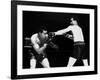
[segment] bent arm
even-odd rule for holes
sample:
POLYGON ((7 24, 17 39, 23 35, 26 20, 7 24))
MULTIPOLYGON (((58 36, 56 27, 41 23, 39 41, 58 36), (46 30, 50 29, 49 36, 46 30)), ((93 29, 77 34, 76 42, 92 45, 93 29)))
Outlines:
POLYGON ((38 54, 39 54, 43 53, 46 48, 47 44, 45 44, 40 48, 38 44, 34 44, 33 47, 38 54))
POLYGON ((41 47, 39 46, 35 39, 35 37, 32 37, 31 40, 32 44, 34 49, 38 54, 43 53, 47 45, 46 43, 41 47))

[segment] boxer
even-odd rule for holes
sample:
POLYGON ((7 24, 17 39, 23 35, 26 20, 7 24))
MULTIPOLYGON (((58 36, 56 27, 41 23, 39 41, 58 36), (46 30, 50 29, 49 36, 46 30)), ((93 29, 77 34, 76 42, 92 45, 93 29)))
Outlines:
POLYGON ((72 38, 74 42, 74 46, 73 44, 74 47, 73 52, 70 57, 69 60, 68 65, 66 66, 71 67, 72 67, 78 59, 82 59, 84 66, 88 66, 88 62, 87 55, 84 49, 85 49, 85 43, 83 33, 81 28, 78 24, 78 22, 76 18, 72 17, 70 20, 70 26, 67 27, 67 28, 60 30, 59 30, 56 32, 53 33, 57 36, 58 35, 63 35, 68 32, 71 31, 73 36, 73 38, 72 38))
POLYGON ((47 58, 46 51, 45 51, 48 44, 46 43, 48 36, 47 31, 45 27, 41 27, 41 28, 38 33, 33 34, 31 37, 31 41, 34 51, 35 49, 35 54, 31 59, 31 68, 35 68, 36 66, 36 61, 37 61, 42 64, 43 67, 45 68, 49 68, 50 66, 49 62, 47 58))

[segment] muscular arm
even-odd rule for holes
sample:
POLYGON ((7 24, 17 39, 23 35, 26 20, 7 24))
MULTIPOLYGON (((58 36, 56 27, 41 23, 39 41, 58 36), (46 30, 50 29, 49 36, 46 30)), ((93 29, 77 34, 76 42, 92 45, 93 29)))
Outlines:
POLYGON ((71 29, 70 25, 69 27, 61 30, 58 30, 56 33, 55 31, 55 35, 62 35, 71 30, 71 29))
POLYGON ((34 50, 39 54, 43 53, 47 45, 46 43, 41 47, 39 46, 37 42, 36 42, 34 37, 32 38, 31 39, 31 40, 34 50))
POLYGON ((33 46, 36 52, 39 54, 43 53, 47 45, 48 44, 45 44, 40 48, 38 44, 34 44, 33 46))

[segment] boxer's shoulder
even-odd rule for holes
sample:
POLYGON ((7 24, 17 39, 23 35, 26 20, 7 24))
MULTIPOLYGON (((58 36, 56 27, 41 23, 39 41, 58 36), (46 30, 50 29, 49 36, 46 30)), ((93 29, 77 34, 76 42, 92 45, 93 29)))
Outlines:
POLYGON ((33 34, 31 37, 31 41, 37 42, 38 38, 38 34, 36 33, 37 34, 33 34))
POLYGON ((32 35, 31 38, 32 39, 33 38, 37 38, 38 34, 36 33, 32 35))

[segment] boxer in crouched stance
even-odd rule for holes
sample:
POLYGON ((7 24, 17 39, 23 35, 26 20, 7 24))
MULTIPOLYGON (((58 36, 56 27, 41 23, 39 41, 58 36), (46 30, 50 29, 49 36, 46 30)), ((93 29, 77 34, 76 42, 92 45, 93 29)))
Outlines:
POLYGON ((58 49, 58 46, 53 43, 52 40, 55 35, 54 34, 53 35, 51 31, 51 33, 49 32, 48 34, 46 27, 42 26, 44 27, 41 27, 40 31, 37 33, 32 35, 31 40, 32 45, 34 52, 31 52, 32 57, 31 58, 30 63, 31 69, 34 69, 36 67, 36 63, 37 61, 42 64, 43 67, 45 68, 49 68, 50 67, 49 60, 48 61, 46 51, 47 45, 48 45, 53 48, 58 49))
POLYGON ((46 41, 48 37, 47 31, 45 27, 41 27, 40 31, 37 33, 32 35, 31 40, 32 46, 35 51, 36 52, 31 54, 33 54, 31 59, 30 64, 31 68, 35 68, 36 66, 36 61, 40 62, 44 68, 49 68, 50 67, 49 62, 46 55, 46 51, 45 51, 48 44, 47 45, 46 41))

